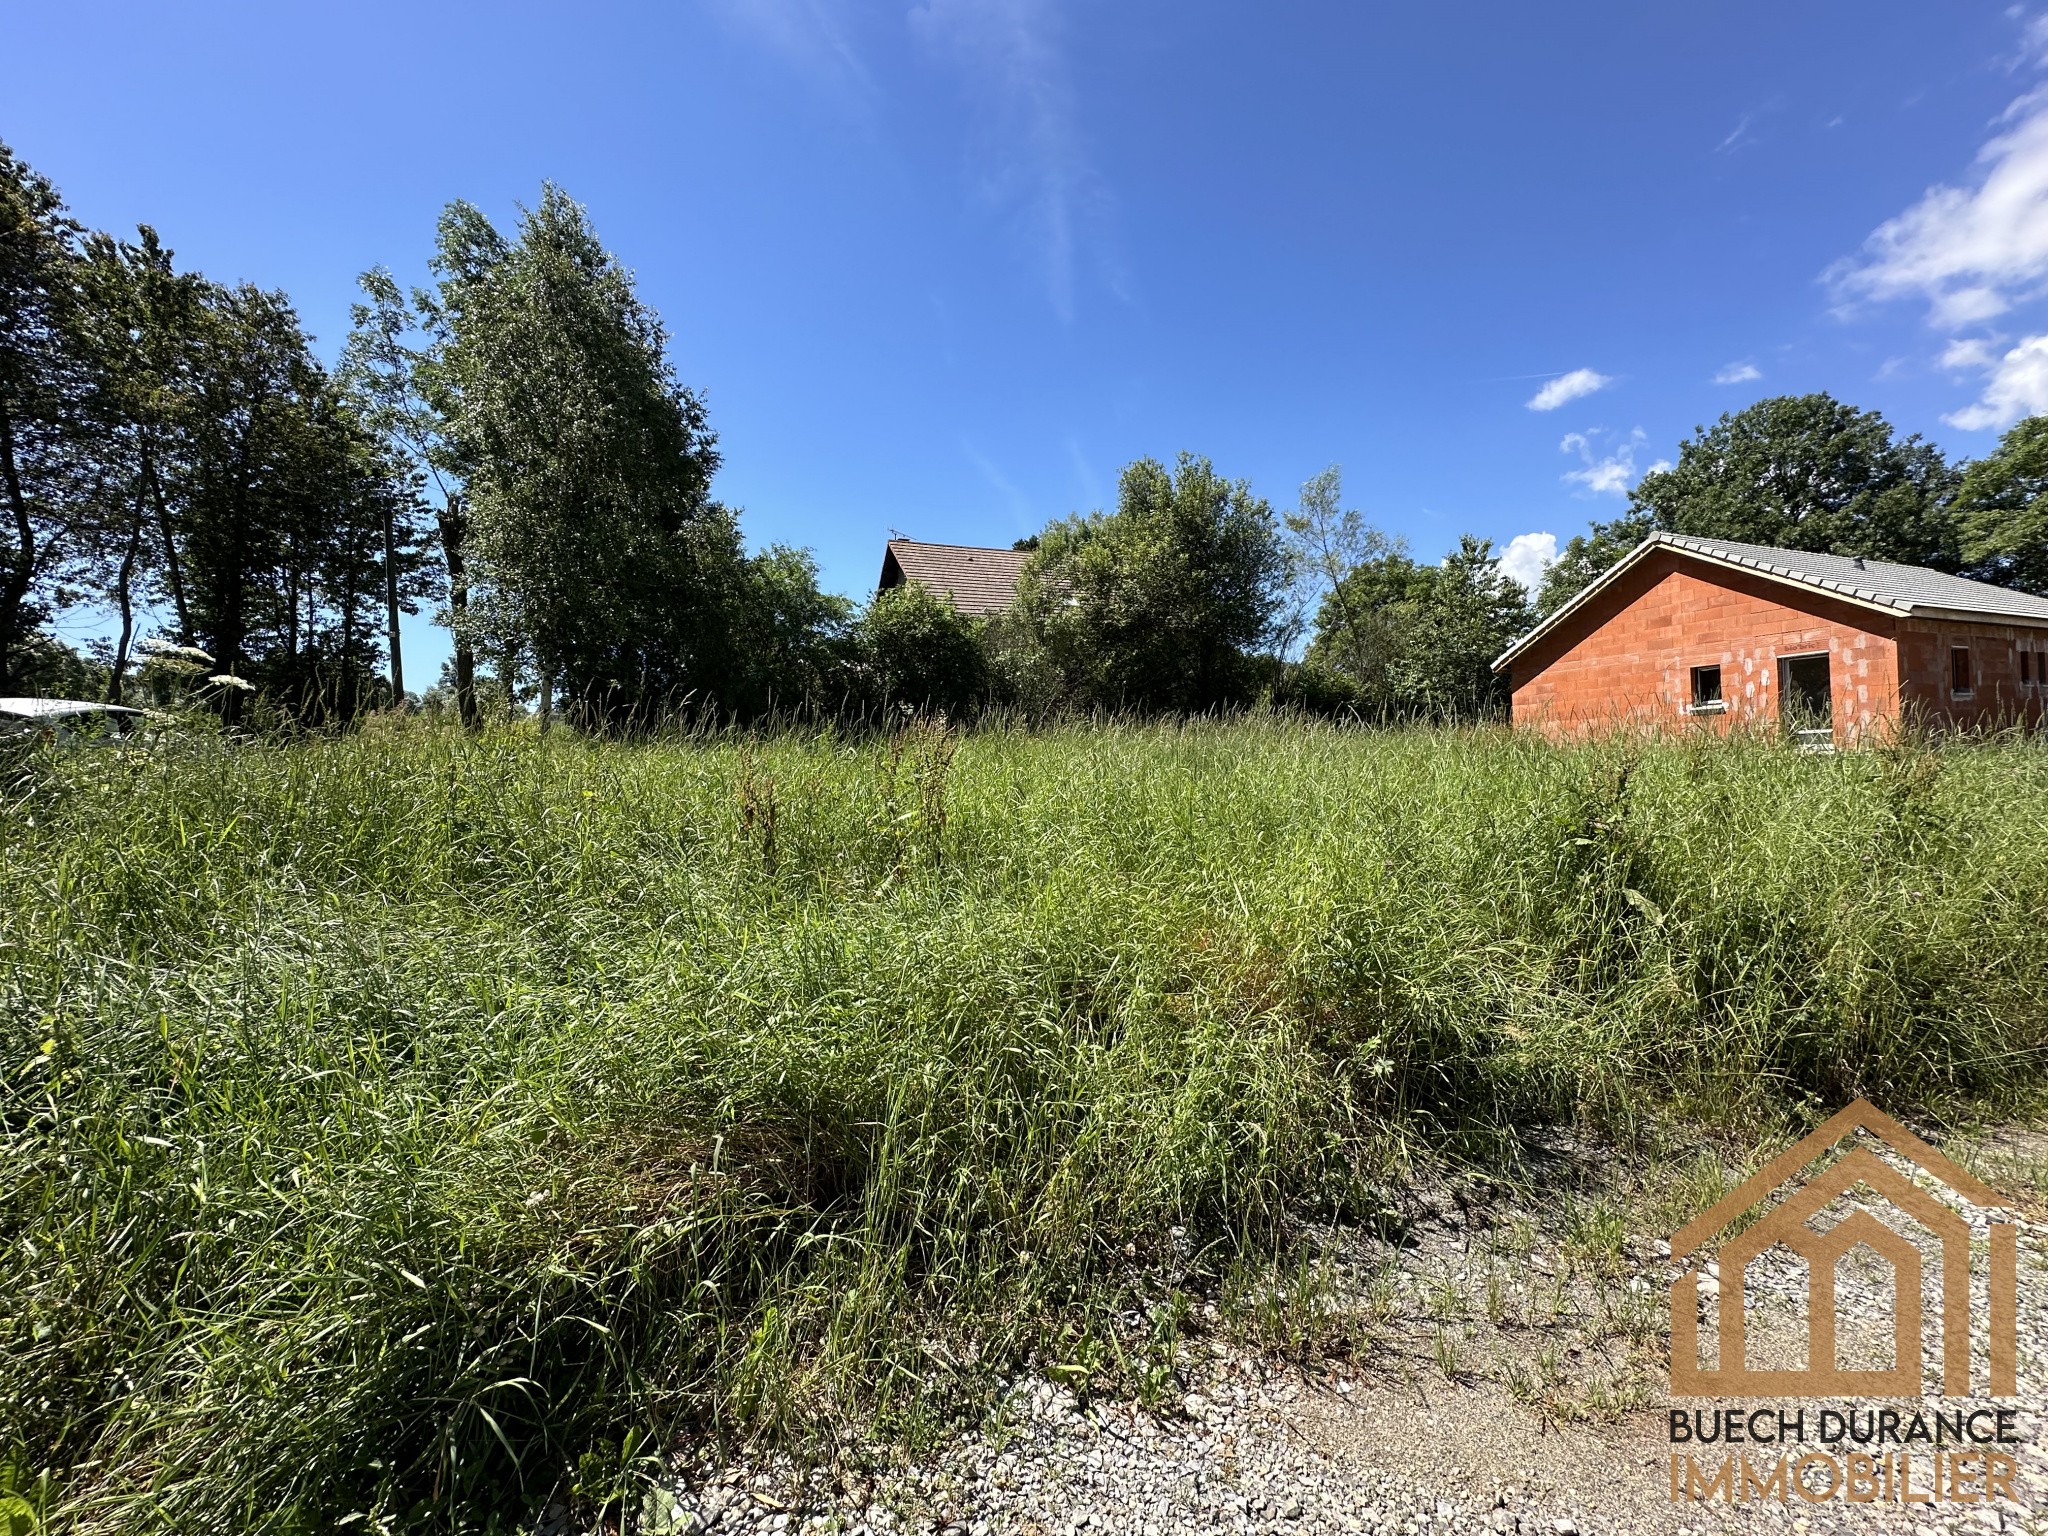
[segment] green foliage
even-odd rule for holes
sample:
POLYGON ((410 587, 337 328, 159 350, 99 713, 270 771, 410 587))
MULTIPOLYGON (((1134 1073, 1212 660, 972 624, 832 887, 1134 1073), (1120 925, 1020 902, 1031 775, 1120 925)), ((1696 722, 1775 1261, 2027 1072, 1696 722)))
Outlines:
POLYGON ((1353 567, 1330 591, 1318 611, 1307 662, 1349 678, 1357 685, 1360 710, 1382 716, 1475 719, 1501 704, 1503 688, 1490 663, 1533 619, 1523 589, 1499 570, 1490 542, 1467 535, 1438 565, 1417 565, 1398 545, 1353 567))
POLYGON ((53 635, 40 632, 29 636, 17 652, 12 684, 21 693, 32 697, 100 700, 105 692, 108 676, 107 667, 53 635))
POLYGON ((865 702, 882 709, 900 707, 936 711, 955 718, 969 718, 991 699, 992 674, 982 623, 960 614, 950 601, 913 582, 882 590, 866 607, 854 632, 854 648, 862 673, 865 702))
POLYGON ((75 426, 87 386, 69 335, 68 290, 80 229, 68 215, 54 186, 0 143, 0 692, 19 691, 28 638, 76 595, 66 588, 84 554, 70 505, 83 491, 75 426))
MULTIPOLYGON (((63 211, 54 189, 0 146, 0 503, 0 687, 7 687, 34 623, 76 603, 99 603, 119 618, 104 689, 119 698, 145 613, 163 605, 176 644, 203 644, 225 672, 266 685, 277 703, 299 719, 353 714, 382 695, 376 673, 418 560, 407 528, 415 497, 405 469, 385 453, 318 363, 287 299, 246 285, 229 289, 174 270, 170 254, 147 227, 131 242, 82 231, 63 211)), ((239 688, 219 695, 230 718, 242 707, 239 688)))
POLYGON ((1367 614, 1355 610, 1344 582, 1353 572, 1403 550, 1402 544, 1367 522, 1358 510, 1343 508, 1341 467, 1332 465, 1303 485, 1297 510, 1283 517, 1294 611, 1286 618, 1281 655, 1291 650, 1311 609, 1324 640, 1321 659, 1326 667, 1358 679, 1373 674, 1378 664, 1376 634, 1367 614))
POLYGON ((387 269, 376 267, 359 276, 364 300, 351 306, 351 326, 337 375, 354 411, 417 485, 430 481, 438 504, 433 511, 439 561, 428 554, 416 518, 408 516, 387 523, 387 601, 393 693, 404 695, 398 614, 415 611, 418 601, 446 592, 447 610, 436 617, 454 632, 454 661, 461 714, 466 723, 475 723, 474 656, 467 634, 466 518, 455 453, 425 386, 448 339, 430 295, 416 294, 409 303, 387 269))
POLYGON ((1962 560, 1961 540, 1950 505, 1958 477, 1935 446, 1913 436, 1898 440, 1882 416, 1818 394, 1769 398, 1721 419, 1681 444, 1677 465, 1645 475, 1630 493, 1630 513, 1570 542, 1545 584, 1541 606, 1553 611, 1653 530, 1825 553, 1856 555, 1956 572, 1962 560))
POLYGON ((1562 607, 1600 575, 1619 562, 1657 528, 1653 517, 1647 512, 1634 509, 1613 520, 1593 523, 1586 534, 1573 537, 1546 571, 1535 602, 1538 615, 1545 617, 1562 607))
POLYGON ((178 273, 154 231, 144 226, 132 244, 101 233, 88 236, 72 278, 71 334, 90 384, 83 413, 93 440, 94 494, 83 503, 80 527, 101 600, 118 616, 119 628, 108 655, 107 699, 121 703, 144 607, 168 602, 178 635, 190 636, 191 626, 179 555, 180 524, 172 498, 189 455, 194 370, 193 343, 208 291, 197 276, 178 273))
POLYGON ((819 587, 816 563, 808 551, 777 545, 745 561, 736 571, 737 589, 727 600, 731 681, 720 701, 742 718, 753 719, 769 714, 833 715, 858 694, 858 681, 849 674, 854 604, 819 587))
POLYGON ((1184 453, 1172 470, 1153 459, 1139 459, 1122 471, 1116 511, 1067 518, 1046 528, 1021 580, 1018 613, 1066 701, 1084 707, 1199 712, 1247 695, 1247 656, 1267 643, 1280 608, 1287 563, 1280 528, 1269 505, 1241 481, 1224 481, 1205 459, 1184 453))
POLYGON ((637 297, 631 276, 600 244, 582 208, 550 185, 509 243, 473 208, 457 203, 444 215, 435 266, 442 280, 436 308, 449 339, 431 368, 432 393, 466 483, 471 590, 465 621, 479 653, 530 657, 546 701, 559 677, 577 718, 598 726, 638 725, 694 694, 716 694, 730 678, 723 661, 727 607, 741 553, 736 522, 707 492, 718 462, 702 403, 672 376, 661 322, 637 297))
POLYGON ((1898 441, 1882 416, 1815 394, 1771 398, 1722 419, 1681 444, 1677 466, 1646 475, 1631 493, 1631 503, 1668 531, 1820 552, 1857 555, 1954 571, 1960 560, 1955 529, 1946 505, 1956 480, 1938 449, 1915 436, 1898 441))
MULTIPOLYGON (((264 685, 279 704, 301 719, 352 717, 383 695, 375 675, 381 652, 386 527, 408 518, 415 500, 411 482, 364 426, 317 361, 286 297, 246 286, 231 290, 207 289, 193 338, 189 446, 177 488, 176 522, 189 636, 213 656, 221 671, 264 685)), ((240 695, 230 692, 226 705, 233 720, 240 695)))
POLYGON ((2048 760, 2025 742, 1805 757, 1766 740, 1559 747, 1493 729, 1364 732, 1275 721, 1109 729, 609 743, 386 720, 358 734, 291 746, 170 738, 154 754, 58 753, 13 787, 0 863, 0 1462, 55 1529, 480 1530, 581 1486, 593 1525, 641 1456, 702 1428, 800 1438, 851 1418, 889 1432, 910 1410, 973 1403, 1028 1351, 1097 1373, 1170 1359, 1171 1333, 1104 1336, 1105 1318, 1158 1315, 1142 1275, 1184 1227, 1196 1295, 1269 1260, 1296 1222, 1374 1209, 1403 1152, 1511 1158, 1520 1127, 1553 1118, 1624 1134, 1650 1116, 1691 1114, 1742 1136, 1784 1134, 1863 1091, 1900 1113, 1998 1107, 2037 1085, 2048 1025, 2037 915, 2048 907, 2048 760))
POLYGON ((1298 602, 1313 606, 1313 629, 1305 657, 1275 692, 1276 699, 1322 714, 1348 709, 1378 718, 1476 719, 1500 706, 1504 690, 1489 668, 1492 661, 1533 619, 1523 588, 1502 573, 1488 541, 1466 536, 1438 565, 1418 565, 1403 543, 1369 524, 1358 511, 1342 508, 1341 473, 1334 465, 1304 485, 1298 510, 1287 516, 1288 550, 1298 602))
POLYGON ((2038 416, 2025 419, 2006 431, 1994 452, 1966 467, 1955 500, 1967 558, 1975 568, 1969 574, 2038 594, 2048 594, 2048 417, 2038 416))

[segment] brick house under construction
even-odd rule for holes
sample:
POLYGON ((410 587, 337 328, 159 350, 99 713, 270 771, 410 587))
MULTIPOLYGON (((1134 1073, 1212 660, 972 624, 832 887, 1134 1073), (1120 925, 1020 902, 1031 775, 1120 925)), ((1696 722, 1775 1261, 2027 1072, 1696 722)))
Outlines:
POLYGON ((1510 648, 1492 665, 1511 682, 1513 718, 1557 736, 1627 725, 1781 723, 1810 741, 1846 744, 1906 717, 1944 728, 2041 721, 2048 694, 2048 599, 1908 565, 1660 533, 1653 535, 1510 648))

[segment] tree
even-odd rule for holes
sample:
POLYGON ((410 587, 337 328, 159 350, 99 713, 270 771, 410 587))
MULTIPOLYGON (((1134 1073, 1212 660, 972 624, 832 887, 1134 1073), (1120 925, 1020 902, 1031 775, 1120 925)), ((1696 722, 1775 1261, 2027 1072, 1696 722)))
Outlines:
POLYGON ((726 605, 742 555, 735 521, 707 492, 718 460, 701 401, 673 378, 661 321, 638 300, 630 274, 600 245, 582 209, 551 185, 508 245, 473 207, 453 204, 442 220, 435 317, 449 338, 427 380, 467 486, 470 605, 465 621, 477 649, 531 661, 544 725, 560 683, 580 720, 627 728, 648 721, 665 701, 716 695, 730 679, 724 670, 726 605))
MULTIPOLYGON (((1379 643, 1370 613, 1355 606, 1345 578, 1361 567, 1402 551, 1400 543, 1365 521, 1359 511, 1342 508, 1341 469, 1333 465, 1303 485, 1297 511, 1285 517, 1291 566, 1301 611, 1314 613, 1323 649, 1322 662, 1358 678, 1374 670, 1379 643)), ((1298 635, 1299 620, 1288 627, 1298 635)))
POLYGON ((1357 684, 1362 708, 1387 716, 1450 719, 1477 719, 1499 704, 1503 692, 1490 663, 1532 621, 1528 601, 1520 585, 1501 571, 1489 541, 1465 535, 1439 565, 1418 565, 1398 544, 1353 566, 1333 588, 1319 610, 1308 662, 1347 677, 1357 684))
POLYGON ((17 685, 29 696, 87 700, 104 693, 107 683, 106 668, 91 657, 82 654, 60 639, 45 631, 30 636, 18 659, 17 685))
POLYGON ((868 684, 870 702, 883 707, 900 705, 958 716, 974 713, 989 697, 991 674, 980 622, 960 614, 949 599, 912 582, 880 591, 863 612, 854 635, 854 647, 868 684))
POLYGON ((1248 679, 1245 657, 1271 639, 1288 568, 1279 525, 1269 505, 1242 481, 1224 481, 1206 460, 1184 452, 1172 470, 1148 457, 1126 467, 1120 478, 1117 510, 1050 524, 1020 577, 1019 606, 1024 621, 1072 701, 1096 706, 1199 711, 1243 696, 1248 679))
MULTIPOLYGON (((380 629, 370 618, 391 586, 385 548, 386 528, 408 516, 416 498, 409 473, 371 433, 315 358, 286 296, 245 285, 231 289, 206 284, 202 290, 183 462, 172 492, 191 632, 222 673, 259 684, 302 720, 352 715, 379 695, 380 629)), ((235 724, 243 708, 243 690, 229 688, 220 693, 224 716, 235 724)), ((401 588, 418 551, 395 549, 401 588)))
MULTIPOLYGON (((285 296, 246 286, 210 290, 203 312, 195 371, 194 429, 183 514, 183 554, 193 636, 224 674, 243 678, 276 635, 288 653, 296 650, 300 595, 289 578, 302 572, 306 553, 299 541, 309 528, 296 494, 301 488, 298 457, 313 448, 303 416, 306 394, 313 386, 313 361, 285 296)), ((226 701, 229 720, 239 717, 241 692, 230 689, 226 701)))
POLYGON ((74 602, 104 605, 120 626, 111 645, 97 644, 108 699, 121 699, 141 626, 160 599, 171 606, 175 645, 240 680, 213 691, 232 721, 252 680, 294 692, 300 705, 353 712, 372 692, 365 684, 377 662, 377 636, 365 618, 374 592, 402 587, 417 557, 393 533, 414 502, 406 471, 370 437, 316 360, 287 298, 246 285, 230 290, 178 271, 153 231, 143 226, 133 242, 84 232, 66 216, 55 189, 0 145, 0 634, 0 688, 55 674, 26 657, 55 655, 38 626, 74 602))
POLYGON ((819 588, 816 563, 808 551, 777 545, 748 559, 737 569, 738 589, 725 604, 728 612, 725 704, 742 718, 755 718, 774 712, 835 710, 845 702, 856 681, 849 673, 853 603, 819 588))
POLYGON ((1994 452, 1966 467, 1955 498, 1965 558, 1972 564, 1971 575, 2026 591, 2048 596, 2048 415, 2024 419, 2006 431, 1994 452))
MULTIPOLYGON (((447 334, 432 296, 417 292, 409 304, 389 272, 380 266, 362 274, 358 282, 368 302, 352 305, 352 325, 338 374, 365 421, 433 487, 437 499, 434 514, 446 584, 446 620, 454 638, 453 687, 462 724, 473 727, 478 723, 474 655, 467 616, 469 589, 466 554, 468 525, 457 453, 446 432, 442 404, 429 394, 447 334)), ((408 520, 396 518, 385 526, 387 582, 386 600, 393 693, 402 698, 404 691, 398 620, 409 596, 424 596, 428 566, 417 561, 418 585, 410 595, 401 587, 399 551, 419 536, 408 520)))
POLYGON ((1522 586, 1501 571, 1490 542, 1467 534, 1428 575, 1391 671, 1395 695, 1411 708, 1435 718, 1473 719, 1487 713, 1504 699, 1502 681, 1491 670, 1492 661, 1534 621, 1522 586))
POLYGON ((119 629, 107 656, 107 701, 121 703, 137 633, 138 607, 159 596, 169 598, 178 644, 190 644, 191 628, 171 492, 187 447, 197 325, 205 287, 195 276, 178 274, 154 230, 143 226, 132 244, 98 232, 88 237, 76 273, 73 329, 90 385, 82 414, 99 463, 94 587, 117 614, 119 629))
POLYGON ((0 143, 0 692, 24 687, 27 648, 40 623, 71 599, 65 584, 77 575, 82 487, 74 426, 79 417, 86 385, 69 330, 68 302, 81 230, 67 214, 55 187, 0 143))
POLYGON ((1595 523, 1588 535, 1571 542, 1544 588, 1544 607, 1553 610, 1654 530, 1814 552, 1861 556, 1955 572, 1962 563, 1961 540, 1951 504, 1958 477, 1935 446, 1913 436, 1897 440, 1884 417, 1818 394, 1769 398, 1721 419, 1681 444, 1677 465, 1645 475, 1630 493, 1630 513, 1612 523, 1595 523))

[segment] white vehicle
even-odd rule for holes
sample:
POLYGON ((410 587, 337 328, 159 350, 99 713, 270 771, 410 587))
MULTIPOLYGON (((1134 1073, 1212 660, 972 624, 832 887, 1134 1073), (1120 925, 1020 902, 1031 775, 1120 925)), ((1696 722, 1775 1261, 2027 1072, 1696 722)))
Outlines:
POLYGON ((115 742, 132 734, 148 716, 144 710, 90 701, 20 697, 0 697, 0 740, 13 740, 36 735, 60 743, 89 740, 115 742))

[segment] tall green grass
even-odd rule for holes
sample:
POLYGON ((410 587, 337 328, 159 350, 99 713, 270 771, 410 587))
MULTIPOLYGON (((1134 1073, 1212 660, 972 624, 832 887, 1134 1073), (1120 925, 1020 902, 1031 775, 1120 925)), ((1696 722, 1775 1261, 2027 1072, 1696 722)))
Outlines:
POLYGON ((1660 1116, 1751 1128, 1809 1117, 1862 1090, 1897 1109, 1991 1108, 2033 1090, 2048 1042, 2048 759, 2028 741, 1806 757, 1761 741, 1553 746, 1501 731, 1372 733, 1259 722, 612 745, 399 728, 288 746, 174 743, 147 757, 85 751, 30 763, 9 782, 0 870, 0 1458, 17 1493, 67 1528, 325 1530, 358 1513, 394 1527, 483 1529, 567 1488, 601 1500, 635 1456, 687 1432, 803 1434, 968 1395, 1028 1349, 1088 1355, 1182 1226, 1210 1275, 1284 1244, 1296 1221, 1365 1212, 1414 1151, 1511 1160, 1520 1129, 1567 1118, 1619 1135, 1660 1116))

